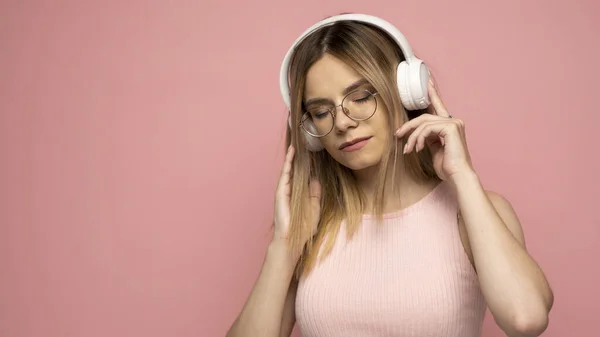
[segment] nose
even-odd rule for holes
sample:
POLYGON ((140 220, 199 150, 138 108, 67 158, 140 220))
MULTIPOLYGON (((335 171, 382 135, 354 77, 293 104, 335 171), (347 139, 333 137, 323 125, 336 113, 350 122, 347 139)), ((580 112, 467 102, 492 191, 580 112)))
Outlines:
POLYGON ((349 118, 343 110, 344 108, 340 106, 336 106, 335 109, 335 129, 339 132, 344 132, 348 130, 349 128, 353 128, 357 126, 358 122, 349 118))

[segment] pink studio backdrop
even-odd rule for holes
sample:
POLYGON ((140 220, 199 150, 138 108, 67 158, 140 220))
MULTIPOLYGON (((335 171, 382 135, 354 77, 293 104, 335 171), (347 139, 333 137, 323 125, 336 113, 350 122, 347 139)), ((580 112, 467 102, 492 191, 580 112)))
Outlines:
MULTIPOLYGON (((599 336, 600 300, 598 188, 599 184, 598 132, 600 121, 598 98, 600 5, 594 1, 434 1, 374 1, 232 2, 62 1, 58 2, 5 0, 0 3, 0 336, 9 337, 223 336, 242 306, 260 269, 269 235, 275 185, 282 159, 285 116, 278 86, 280 60, 295 36, 317 20, 340 12, 365 12, 381 16, 398 25, 435 72, 448 108, 466 121, 472 155, 486 187, 506 195, 520 214, 532 254, 544 266, 557 296, 547 337, 599 336)), ((502 336, 488 316, 484 336, 502 336)))

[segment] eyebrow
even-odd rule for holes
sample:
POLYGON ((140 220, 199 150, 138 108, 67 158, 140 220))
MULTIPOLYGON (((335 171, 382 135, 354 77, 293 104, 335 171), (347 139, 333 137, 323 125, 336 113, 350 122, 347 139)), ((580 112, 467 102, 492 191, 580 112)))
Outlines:
MULTIPOLYGON (((344 89, 342 93, 344 96, 357 89, 364 85, 369 83, 369 81, 363 78, 353 83, 344 89)), ((330 102, 331 100, 324 98, 313 98, 308 100, 303 104, 306 106, 317 103, 321 103, 330 102)))

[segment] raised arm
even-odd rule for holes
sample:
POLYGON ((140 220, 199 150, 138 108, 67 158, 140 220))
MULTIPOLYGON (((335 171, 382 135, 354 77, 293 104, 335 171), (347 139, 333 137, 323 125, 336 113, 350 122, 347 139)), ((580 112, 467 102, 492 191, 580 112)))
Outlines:
POLYGON ((270 337, 289 336, 293 326, 293 320, 289 316, 294 313, 289 303, 295 301, 295 294, 290 286, 293 274, 294 264, 290 263, 287 253, 287 248, 283 242, 274 241, 269 245, 261 272, 241 312, 228 332, 226 337, 270 337))
MULTIPOLYGON (((294 156, 294 148, 290 146, 287 152, 280 179, 276 190, 274 224, 274 236, 268 247, 264 262, 259 276, 242 310, 227 333, 228 337, 269 337, 290 336, 295 321, 294 311, 296 284, 294 277, 294 272, 302 250, 290 248, 288 237, 290 226, 290 206, 292 171, 292 163, 294 156)), ((319 221, 320 209, 321 187, 318 181, 312 180, 308 185, 309 191, 308 195, 310 206, 310 228, 315 232, 319 221)))

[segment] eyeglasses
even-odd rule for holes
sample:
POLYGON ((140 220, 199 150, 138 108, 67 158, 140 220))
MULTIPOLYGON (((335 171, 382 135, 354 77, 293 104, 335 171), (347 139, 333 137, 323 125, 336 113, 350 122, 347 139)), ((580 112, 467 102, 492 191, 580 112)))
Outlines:
POLYGON ((326 136, 334 129, 336 114, 337 107, 341 107, 344 114, 349 118, 355 121, 365 121, 372 117, 376 111, 377 107, 376 93, 366 90, 358 90, 350 93, 345 96, 340 105, 334 106, 330 104, 314 104, 307 106, 299 124, 306 133, 314 137, 320 138, 326 136))

